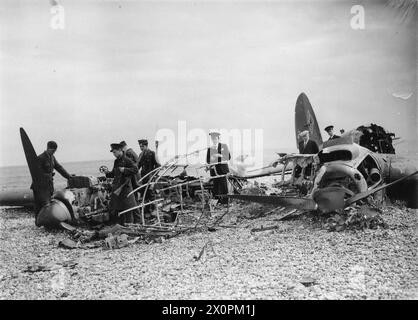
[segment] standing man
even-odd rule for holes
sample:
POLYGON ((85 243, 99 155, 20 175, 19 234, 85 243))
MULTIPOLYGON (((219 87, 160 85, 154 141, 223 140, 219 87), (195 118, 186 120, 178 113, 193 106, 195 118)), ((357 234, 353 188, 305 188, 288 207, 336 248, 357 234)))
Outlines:
POLYGON ((328 133, 329 137, 328 141, 335 139, 340 138, 340 136, 336 135, 333 130, 334 130, 334 126, 332 125, 326 126, 324 130, 328 133))
MULTIPOLYGON (((212 146, 207 149, 207 153, 206 160, 207 164, 212 164, 219 163, 219 164, 210 167, 210 173, 211 177, 222 175, 229 173, 229 167, 227 163, 220 163, 221 162, 225 162, 230 160, 231 156, 227 145, 219 142, 220 132, 210 132, 209 134, 212 142, 212 146)), ((215 197, 228 193, 228 186, 227 179, 225 176, 218 178, 212 179, 213 183, 213 193, 215 197)), ((224 204, 228 204, 228 198, 223 197, 219 199, 219 203, 224 204)))
POLYGON ((127 145, 125 141, 120 142, 121 147, 122 146, 125 156, 131 160, 136 164, 138 161, 138 156, 134 150, 127 145))
MULTIPOLYGON (((54 192, 53 176, 55 176, 54 169, 58 171, 62 176, 68 180, 71 175, 59 164, 54 155, 57 149, 57 143, 54 141, 49 141, 47 144, 47 149, 41 154, 38 157, 39 164, 42 171, 48 182, 47 186, 50 194, 52 196, 54 192)), ((35 217, 35 221, 38 214, 40 210, 45 203, 41 203, 38 196, 34 190, 35 207, 34 205, 35 217)), ((33 187, 31 184, 31 190, 33 187)))
POLYGON ((302 141, 299 142, 299 153, 302 154, 315 154, 319 152, 319 149, 317 143, 314 141, 309 139, 309 131, 307 130, 300 132, 299 136, 302 137, 302 141))
MULTIPOLYGON (((299 150, 300 154, 316 154, 320 151, 319 150, 317 143, 314 141, 309 139, 309 131, 305 130, 298 135, 303 138, 301 142, 299 142, 299 150)), ((307 176, 311 175, 312 168, 312 164, 310 164, 306 167, 305 172, 305 176, 307 176)), ((296 165, 295 170, 295 175, 297 178, 302 170, 302 169, 299 165, 296 165)))
POLYGON ((127 197, 128 194, 133 190, 131 179, 138 171, 137 166, 128 158, 124 154, 122 145, 117 143, 112 143, 110 152, 116 157, 112 171, 106 171, 106 177, 113 178, 111 198, 110 200, 109 207, 110 219, 111 223, 115 223, 119 222, 122 224, 136 222, 135 220, 140 218, 138 210, 136 209, 124 214, 120 217, 118 217, 118 212, 137 206, 137 204, 134 195, 127 197))
MULTIPOLYGON (((136 166, 138 165, 138 160, 139 160, 138 156, 134 150, 132 148, 128 147, 125 141, 120 142, 120 144, 123 148, 124 155, 129 159, 133 161, 136 166)), ((140 176, 139 171, 138 173, 132 176, 132 187, 133 189, 137 189, 139 186, 138 182, 137 182, 140 178, 140 176)))
MULTIPOLYGON (((141 152, 139 156, 138 165, 138 169, 140 169, 142 178, 143 178, 142 183, 144 185, 149 184, 152 174, 145 176, 149 173, 155 169, 161 166, 157 161, 155 152, 148 148, 148 140, 144 139, 140 139, 138 142, 141 152)), ((145 203, 154 200, 153 186, 149 186, 147 191, 145 194, 145 189, 148 188, 144 186, 141 191, 143 195, 145 203)), ((154 207, 153 205, 149 205, 144 207, 145 216, 150 219, 150 214, 154 207)))

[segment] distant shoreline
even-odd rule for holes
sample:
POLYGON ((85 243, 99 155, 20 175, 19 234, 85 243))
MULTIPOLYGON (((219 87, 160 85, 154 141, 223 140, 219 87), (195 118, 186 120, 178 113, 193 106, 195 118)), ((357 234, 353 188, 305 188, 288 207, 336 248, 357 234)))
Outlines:
MULTIPOLYGON (((113 161, 113 159, 109 159, 105 160, 101 159, 102 160, 85 160, 66 162, 59 162, 63 165, 83 163, 98 162, 104 162, 113 161)), ((0 166, 0 169, 6 168, 10 168, 21 167, 27 166, 27 164, 26 163, 22 163, 24 164, 10 165, 0 166)))

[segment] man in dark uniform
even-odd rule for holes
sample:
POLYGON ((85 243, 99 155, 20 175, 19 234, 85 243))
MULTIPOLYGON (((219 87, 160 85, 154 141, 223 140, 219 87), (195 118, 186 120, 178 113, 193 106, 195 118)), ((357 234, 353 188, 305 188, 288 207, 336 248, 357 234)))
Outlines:
POLYGON ((336 135, 333 130, 334 130, 334 126, 330 125, 326 127, 325 128, 324 130, 328 133, 329 137, 328 141, 335 139, 340 138, 340 136, 336 135))
MULTIPOLYGON (((309 139, 309 132, 310 131, 306 130, 300 133, 299 136, 302 137, 302 141, 299 142, 299 153, 302 154, 316 154, 320 151, 319 150, 317 143, 314 141, 309 139)), ((305 175, 308 176, 311 174, 312 166, 310 163, 306 168, 305 171, 305 175)), ((295 176, 298 177, 301 171, 301 167, 297 165, 295 168, 295 176)))
POLYGON ((127 197, 128 194, 133 190, 131 180, 132 176, 138 172, 137 166, 128 158, 124 155, 123 148, 120 144, 114 143, 111 146, 111 151, 115 157, 114 166, 112 171, 106 171, 106 177, 113 178, 111 198, 109 205, 110 223, 116 223, 118 222, 122 224, 136 222, 135 220, 140 218, 139 213, 137 209, 133 210, 118 217, 118 212, 137 206, 137 204, 134 195, 127 197))
MULTIPOLYGON (((138 167, 141 171, 141 177, 143 178, 142 183, 144 185, 148 183, 150 179, 153 174, 148 175, 148 173, 161 166, 157 161, 155 152, 148 148, 148 140, 144 139, 138 140, 141 151, 138 162, 138 167)), ((154 194, 152 185, 150 185, 146 193, 145 192, 146 187, 145 186, 140 190, 143 195, 145 203, 154 200, 154 194)), ((150 218, 150 213, 154 207, 153 205, 145 206, 144 211, 147 218, 150 218)))
MULTIPOLYGON (((54 141, 49 141, 47 144, 47 149, 41 154, 38 157, 39 164, 48 182, 48 189, 51 196, 53 195, 54 191, 53 177, 55 174, 54 169, 58 171, 64 178, 69 179, 71 175, 59 164, 54 155, 57 149, 57 143, 54 141)), ((34 190, 34 195, 35 203, 34 207, 35 215, 35 220, 43 205, 47 203, 42 203, 34 190)), ((33 187, 31 184, 31 190, 33 187)))
MULTIPOLYGON (((138 156, 134 150, 132 148, 128 147, 125 141, 123 141, 119 143, 123 148, 124 155, 128 158, 133 161, 136 166, 138 163, 138 156)), ((132 187, 133 189, 137 189, 139 186, 140 185, 136 182, 140 179, 140 174, 138 171, 138 173, 132 176, 132 187)))
MULTIPOLYGON (((220 162, 230 161, 231 156, 227 145, 219 142, 220 132, 209 132, 212 142, 212 146, 207 149, 206 161, 208 164, 220 163, 210 167, 210 174, 212 177, 229 173, 229 167, 227 163, 221 163, 220 162)), ((222 177, 218 178, 212 179, 213 183, 213 195, 217 196, 228 193, 228 183, 226 177, 222 177)), ((223 197, 219 199, 219 203, 224 204, 228 204, 228 198, 223 198, 223 197)))
POLYGON ((138 156, 134 150, 127 145, 125 141, 123 141, 119 144, 123 147, 123 151, 126 157, 133 161, 135 164, 138 163, 138 156))
POLYGON ((302 137, 302 141, 299 142, 299 153, 302 154, 315 154, 319 152, 319 149, 317 143, 314 141, 309 139, 309 131, 305 130, 298 135, 301 137, 302 137))

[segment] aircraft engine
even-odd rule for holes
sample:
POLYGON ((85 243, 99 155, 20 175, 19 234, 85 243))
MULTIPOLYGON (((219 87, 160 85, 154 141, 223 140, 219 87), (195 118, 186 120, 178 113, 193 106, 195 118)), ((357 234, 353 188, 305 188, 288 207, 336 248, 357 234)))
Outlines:
POLYGON ((72 197, 71 205, 73 209, 74 215, 77 220, 81 218, 101 222, 105 222, 108 218, 107 207, 109 199, 109 193, 110 185, 107 185, 106 181, 99 181, 96 177, 90 176, 78 176, 74 177, 71 177, 68 181, 66 192, 70 192, 73 196, 72 197))
POLYGON ((367 191, 367 183, 365 179, 361 173, 356 169, 341 163, 327 163, 322 166, 318 172, 316 177, 314 186, 314 190, 327 187, 343 187, 349 190, 354 193, 357 193, 367 191))
POLYGON ((100 182, 97 178, 90 176, 72 176, 68 181, 67 189, 55 192, 50 202, 45 205, 39 212, 36 223, 39 226, 44 226, 47 228, 56 228, 63 222, 75 224, 79 224, 83 222, 95 222, 99 223, 107 221, 109 217, 108 215, 107 208, 109 198, 108 193, 109 186, 104 182, 100 182))

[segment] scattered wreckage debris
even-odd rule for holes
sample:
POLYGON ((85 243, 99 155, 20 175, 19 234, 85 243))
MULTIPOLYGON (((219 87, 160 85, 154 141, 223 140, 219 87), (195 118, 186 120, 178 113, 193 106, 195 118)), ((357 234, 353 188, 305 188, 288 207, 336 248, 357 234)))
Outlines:
POLYGON ((56 263, 50 263, 45 265, 33 264, 35 265, 30 265, 22 272, 32 273, 39 272, 43 272, 57 270, 62 268, 66 268, 73 269, 78 263, 77 261, 73 260, 67 260, 69 261, 65 261, 56 263))
POLYGON ((363 205, 356 208, 352 207, 349 208, 340 214, 336 214, 329 218, 328 218, 324 227, 330 231, 342 231, 348 229, 352 230, 375 229, 381 228, 385 229, 389 227, 388 226, 381 216, 379 210, 368 205, 363 205))
POLYGON ((65 240, 61 240, 58 244, 58 248, 59 247, 67 249, 76 249, 78 247, 78 243, 70 239, 63 239, 65 240))
POLYGON ((317 280, 309 276, 306 276, 302 278, 299 282, 306 287, 309 287, 313 285, 317 284, 317 280))
POLYGON ((208 257, 208 250, 210 250, 211 251, 213 255, 217 255, 216 254, 213 247, 213 242, 209 240, 202 248, 198 256, 194 256, 193 258, 195 261, 199 261, 202 257, 205 252, 208 257))

